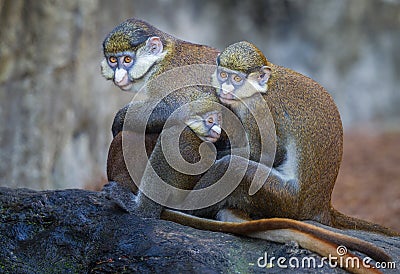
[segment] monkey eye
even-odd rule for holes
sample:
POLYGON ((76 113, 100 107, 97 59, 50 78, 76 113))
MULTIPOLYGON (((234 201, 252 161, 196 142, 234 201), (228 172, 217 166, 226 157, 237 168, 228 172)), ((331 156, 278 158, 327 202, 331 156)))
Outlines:
POLYGON ((112 63, 117 63, 117 58, 115 56, 111 56, 110 58, 109 56, 109 62, 112 63))
POLYGON ((242 79, 239 75, 235 75, 233 78, 234 81, 238 83, 239 83, 243 80, 242 79))
POLYGON ((220 76, 222 79, 226 79, 227 77, 228 76, 226 72, 222 71, 220 72, 220 76))
POLYGON ((124 63, 128 63, 132 62, 132 58, 129 56, 125 56, 124 59, 124 63))
POLYGON ((232 77, 234 82, 233 84, 235 85, 236 84, 241 84, 241 83, 243 79, 243 78, 236 74, 232 77))

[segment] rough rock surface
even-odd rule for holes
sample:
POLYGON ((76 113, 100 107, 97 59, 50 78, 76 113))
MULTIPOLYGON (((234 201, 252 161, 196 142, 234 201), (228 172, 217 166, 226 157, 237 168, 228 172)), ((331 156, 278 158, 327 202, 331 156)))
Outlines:
MULTIPOLYGON (((81 190, 37 191, 21 189, 0 188, 0 272, 5 273, 178 273, 263 273, 268 270, 269 274, 295 270, 299 273, 315 273, 316 268, 281 269, 275 264, 262 268, 257 266, 258 259, 267 253, 269 259, 273 256, 289 258, 295 257, 300 260, 305 257, 315 258, 317 264, 321 263, 320 256, 300 248, 294 242, 284 245, 221 233, 202 231, 161 220, 145 219, 126 213, 113 201, 107 198, 103 193, 81 190)), ((348 231, 344 233, 372 242, 386 250, 397 264, 397 272, 400 267, 400 238, 390 238, 362 232, 348 231)), ((344 273, 341 269, 331 268, 326 264, 316 270, 321 273, 344 273)), ((396 273, 396 270, 385 270, 384 273, 396 273)))

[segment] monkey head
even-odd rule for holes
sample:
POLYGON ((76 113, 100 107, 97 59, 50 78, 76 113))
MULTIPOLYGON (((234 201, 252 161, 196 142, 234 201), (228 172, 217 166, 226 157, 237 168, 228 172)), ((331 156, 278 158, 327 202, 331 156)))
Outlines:
POLYGON ((184 107, 184 110, 181 115, 183 121, 201 140, 215 143, 220 137, 222 130, 222 107, 215 97, 211 94, 207 94, 202 98, 194 101, 184 107))
POLYGON ((238 101, 243 100, 252 96, 257 92, 264 93, 268 90, 267 82, 271 74, 271 69, 268 65, 268 61, 259 49, 252 44, 246 41, 242 41, 228 46, 217 58, 217 68, 213 78, 214 84, 218 86, 217 95, 222 103, 228 104, 232 104, 238 101))
POLYGON ((124 91, 131 90, 135 83, 141 84, 145 77, 157 62, 163 59, 166 53, 164 49, 165 39, 165 35, 160 31, 149 24, 143 21, 135 19, 129 19, 119 25, 108 34, 103 43, 103 50, 105 59, 101 63, 102 75, 108 80, 113 80, 115 85, 124 91))
POLYGON ((204 113, 191 116, 186 122, 187 125, 201 140, 215 143, 220 137, 221 133, 222 114, 218 111, 212 111, 210 112, 204 113))

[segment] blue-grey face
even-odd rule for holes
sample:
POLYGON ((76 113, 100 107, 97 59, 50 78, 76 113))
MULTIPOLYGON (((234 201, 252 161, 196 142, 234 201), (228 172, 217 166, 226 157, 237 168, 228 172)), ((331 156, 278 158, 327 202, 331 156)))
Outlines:
POLYGON ((117 86, 123 90, 129 90, 132 86, 133 79, 130 79, 129 72, 135 62, 135 53, 131 52, 123 52, 121 53, 115 54, 107 56, 106 57, 108 65, 114 70, 114 82, 117 86))
POLYGON ((267 66, 260 67, 253 70, 247 73, 240 71, 231 70, 221 66, 218 66, 214 79, 217 79, 219 85, 219 89, 217 89, 216 94, 219 98, 220 101, 224 104, 233 106, 235 103, 235 106, 238 102, 252 98, 255 94, 262 93, 266 93, 268 89, 267 81, 270 77, 271 73, 271 68, 267 66))
POLYGON ((221 85, 223 84, 223 83, 232 85, 236 87, 241 86, 243 85, 245 78, 246 80, 247 75, 241 72, 230 70, 225 68, 219 67, 217 70, 217 77, 221 85))
POLYGON ((163 51, 163 45, 160 37, 155 36, 147 39, 145 43, 137 47, 136 50, 129 50, 118 52, 105 52, 105 58, 101 63, 102 75, 108 80, 113 80, 115 84, 121 89, 125 91, 131 90, 133 88, 137 92, 144 85, 146 80, 144 76, 147 74, 150 77, 154 72, 151 71, 155 64, 161 62, 167 53, 167 51, 163 51))
POLYGON ((234 90, 242 86, 245 82, 247 75, 241 72, 230 70, 222 67, 218 67, 217 72, 217 77, 220 87, 221 88, 217 91, 217 95, 222 102, 224 103, 228 103, 232 100, 237 100, 234 90))

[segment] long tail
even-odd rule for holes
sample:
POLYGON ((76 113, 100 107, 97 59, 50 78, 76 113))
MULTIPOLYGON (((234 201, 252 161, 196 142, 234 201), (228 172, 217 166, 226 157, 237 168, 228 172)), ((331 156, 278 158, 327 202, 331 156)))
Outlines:
POLYGON ((331 208, 332 224, 333 227, 341 229, 351 229, 362 230, 386 235, 387 236, 400 236, 400 234, 390 229, 375 223, 370 222, 352 217, 346 215, 340 212, 333 208, 331 208))
MULTIPOLYGON (((281 243, 286 243, 290 241, 295 241, 302 247, 317 253, 324 257, 342 255, 338 253, 338 246, 342 245, 350 249, 359 251, 380 262, 389 261, 392 259, 384 251, 365 241, 342 234, 333 232, 313 225, 291 219, 279 218, 264 219, 245 222, 244 223, 226 222, 200 218, 187 214, 171 210, 164 210, 161 216, 162 219, 171 221, 199 229, 206 230, 230 233, 268 240, 281 243)), ((364 265, 361 259, 352 253, 348 252, 342 256, 344 262, 348 262, 357 261, 354 263, 350 263, 338 266, 343 268, 353 273, 382 273, 377 270, 364 265)))

